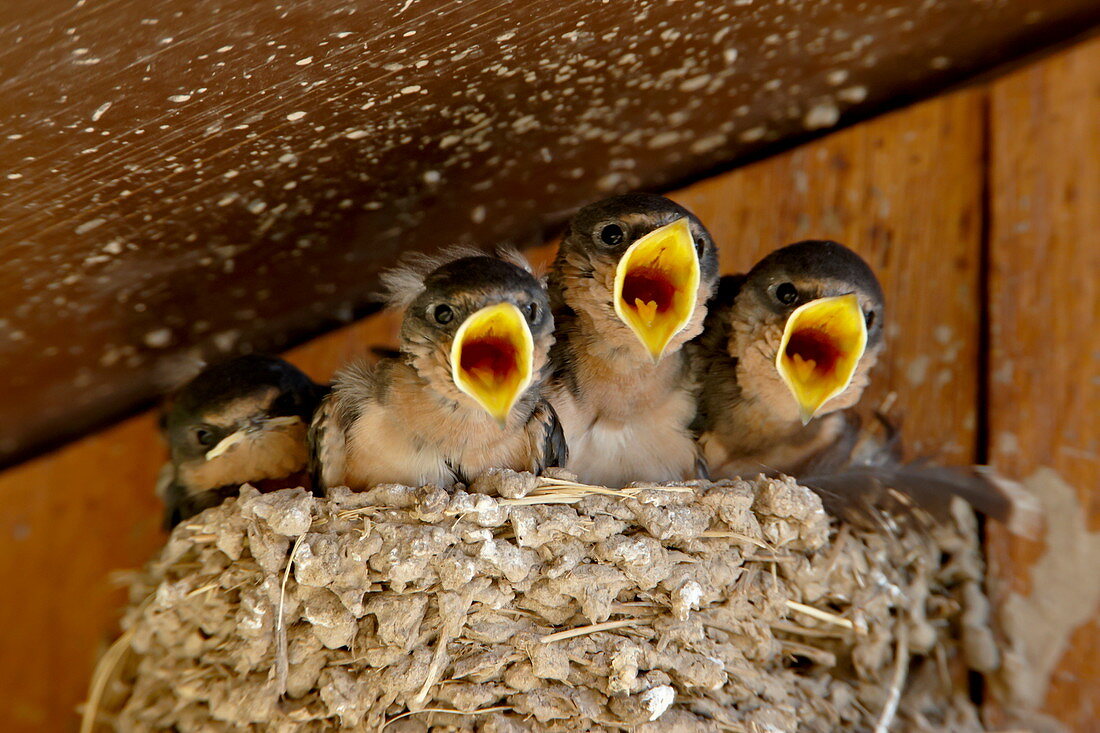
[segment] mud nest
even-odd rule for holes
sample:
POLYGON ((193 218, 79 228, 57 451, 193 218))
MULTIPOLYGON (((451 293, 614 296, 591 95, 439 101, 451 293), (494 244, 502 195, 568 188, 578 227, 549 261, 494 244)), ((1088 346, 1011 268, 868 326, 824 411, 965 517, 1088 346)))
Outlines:
POLYGON ((789 731, 982 729, 965 690, 966 669, 989 669, 997 664, 981 587, 983 569, 972 515, 960 507, 951 523, 932 527, 913 520, 861 530, 826 517, 817 495, 789 480, 694 482, 614 491, 501 470, 453 491, 386 486, 362 494, 339 489, 323 500, 298 489, 262 494, 246 486, 240 496, 183 524, 134 582, 115 667, 100 687, 99 720, 125 730, 463 730, 789 731))

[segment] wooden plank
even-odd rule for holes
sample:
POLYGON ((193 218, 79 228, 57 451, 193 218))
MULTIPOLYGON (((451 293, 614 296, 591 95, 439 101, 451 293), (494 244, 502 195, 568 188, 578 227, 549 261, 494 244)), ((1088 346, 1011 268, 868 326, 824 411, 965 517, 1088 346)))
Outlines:
MULTIPOLYGON (((1088 531, 1100 532, 1100 125, 1100 41, 1093 41, 993 83, 991 94, 991 316, 990 451, 993 464, 1010 475, 1027 476, 1047 466, 1074 488, 1088 531)), ((1092 621, 1066 631, 1069 648, 1054 673, 1045 708, 1074 730, 1096 731, 1100 717, 1100 628, 1094 608, 1092 621)), ((1047 548, 1046 543, 1023 541, 992 527, 988 549, 1008 590, 1029 593, 1034 583, 1030 568, 1047 548)), ((1097 582, 1100 556, 1076 569, 1081 583, 1097 582)), ((1058 517, 1057 526, 1065 526, 1066 517, 1058 517)), ((1056 605, 1064 601, 1050 597, 1047 602, 1056 605)))
POLYGON ((982 89, 969 89, 848 129, 790 152, 691 186, 674 196, 702 217, 720 244, 723 272, 741 271, 778 246, 807 238, 831 238, 850 246, 866 258, 882 279, 887 299, 887 356, 877 369, 863 406, 878 406, 888 393, 898 395, 894 414, 904 419, 904 433, 913 452, 952 462, 971 462, 974 458, 977 384, 982 168, 982 89))
POLYGON ((808 135, 939 88, 1100 22, 1095 0, 946 0, 903 4, 896 0, 629 2, 558 1, 548 8, 534 2, 415 0, 350 4, 341 0, 258 3, 239 0, 131 0, 0 3, 0 382, 11 388, 0 403, 0 462, 11 462, 51 441, 80 435, 154 397, 165 362, 192 354, 280 349, 351 318, 398 252, 454 242, 522 241, 592 198, 632 187, 662 187, 781 141, 808 135))

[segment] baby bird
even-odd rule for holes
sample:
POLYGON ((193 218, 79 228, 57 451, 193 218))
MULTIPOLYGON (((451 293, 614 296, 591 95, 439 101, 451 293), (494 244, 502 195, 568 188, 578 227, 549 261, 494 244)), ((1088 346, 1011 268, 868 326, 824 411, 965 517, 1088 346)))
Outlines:
POLYGON ((978 510, 1023 535, 1034 534, 1037 521, 1035 502, 1016 485, 983 467, 949 467, 903 462, 899 433, 880 416, 880 431, 848 409, 857 403, 869 381, 869 373, 883 350, 884 296, 874 272, 856 253, 832 241, 805 241, 776 250, 744 276, 723 277, 707 317, 704 333, 690 348, 700 393, 695 428, 712 476, 721 479, 767 473, 788 473, 819 493, 828 512, 861 525, 885 512, 899 514, 918 508, 937 519, 946 518, 952 497, 960 496, 978 510))
POLYGON ((690 374, 682 346, 701 332, 706 306, 717 282, 717 250, 707 230, 691 212, 663 196, 630 193, 600 201, 581 209, 570 223, 549 276, 549 288, 559 335, 554 350, 550 399, 559 413, 571 456, 567 467, 583 481, 616 488, 635 481, 657 482, 696 478, 699 456, 689 426, 696 411, 690 374))
POLYGON ((166 529, 236 494, 241 484, 248 482, 262 489, 306 485, 308 456, 307 430, 315 408, 328 388, 316 384, 294 366, 276 357, 248 355, 206 368, 169 398, 161 417, 161 428, 169 446, 170 460, 162 470, 157 489, 166 505, 165 522, 166 529))
POLYGON ((849 420, 843 410, 859 402, 883 346, 884 295, 874 272, 856 253, 832 241, 804 241, 777 250, 760 261, 746 276, 724 276, 707 317, 704 334, 690 349, 699 389, 698 438, 712 477, 720 478, 774 471, 802 475, 814 460, 852 439, 849 420))
POLYGON ((345 485, 363 490, 380 483, 450 486, 458 481, 467 483, 494 466, 536 473, 565 463, 568 451, 554 410, 542 395, 555 326, 545 289, 515 252, 492 258, 475 251, 451 250, 438 258, 420 257, 382 276, 390 306, 405 308, 400 334, 400 352, 371 366, 355 365, 338 374, 333 389, 318 412, 311 431, 314 473, 321 486, 345 485))

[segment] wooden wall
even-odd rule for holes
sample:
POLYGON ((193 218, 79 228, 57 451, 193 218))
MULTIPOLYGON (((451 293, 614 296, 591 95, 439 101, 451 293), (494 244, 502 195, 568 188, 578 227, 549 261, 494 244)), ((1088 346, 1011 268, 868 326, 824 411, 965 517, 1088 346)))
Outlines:
MULTIPOLYGON (((1100 524, 1100 407, 1097 396, 1100 367, 1100 189, 1100 42, 1093 41, 986 85, 968 88, 840 132, 780 156, 694 184, 671 194, 705 219, 721 246, 724 270, 742 270, 771 248, 800 238, 831 237, 850 244, 868 258, 884 280, 889 304, 889 357, 881 367, 870 403, 894 392, 913 450, 958 463, 991 456, 995 464, 1020 476, 1049 465, 1076 487, 1094 532, 1100 524)), ((138 566, 163 540, 152 484, 163 454, 151 415, 140 415, 0 475, 0 629, 0 730, 70 730, 93 663, 111 634, 123 596, 112 583, 112 572, 138 566)), ((1100 631, 1094 621, 1076 630, 1046 698, 1048 711, 1079 731, 1096 730, 1094 698, 1100 697, 1100 631)), ((319 380, 372 344, 392 343, 396 320, 384 314, 339 330, 291 352, 289 357, 319 380)), ((1005 576, 1026 579, 1027 568, 1045 546, 1017 541, 997 532, 989 548, 1005 576)), ((534 253, 544 261, 552 250, 545 246, 534 253)))

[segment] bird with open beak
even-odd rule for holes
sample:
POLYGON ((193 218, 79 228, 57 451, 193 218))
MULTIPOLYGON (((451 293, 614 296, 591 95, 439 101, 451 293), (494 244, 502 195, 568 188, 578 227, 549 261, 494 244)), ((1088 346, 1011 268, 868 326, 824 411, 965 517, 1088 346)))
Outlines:
POLYGON ((884 294, 874 272, 856 253, 832 241, 804 241, 779 249, 760 261, 747 275, 723 277, 708 314, 703 335, 689 346, 699 392, 696 429, 712 478, 785 473, 818 492, 830 513, 861 524, 874 517, 919 509, 939 520, 947 516, 952 497, 962 497, 978 510, 1022 534, 1033 534, 1036 522, 1034 503, 1018 486, 983 467, 950 467, 904 462, 899 432, 882 416, 866 423, 852 410, 869 382, 869 373, 883 350, 884 294))
POLYGON ((723 277, 707 317, 704 334, 690 348, 699 391, 699 439, 711 476, 718 478, 775 471, 797 475, 808 460, 843 437, 848 422, 841 411, 859 402, 883 345, 884 292, 872 270, 856 253, 832 241, 804 241, 777 250, 760 261, 747 275, 723 277))
POLYGON ((570 450, 569 468, 585 482, 616 487, 638 481, 673 481, 697 477, 698 453, 689 427, 696 410, 683 345, 701 332, 707 304, 717 280, 717 251, 708 231, 691 212, 667 198, 648 194, 629 194, 610 198, 582 208, 571 221, 549 275, 549 287, 558 325, 558 339, 552 355, 554 373, 549 396, 559 414, 570 450))
POLYGON ((438 258, 418 257, 382 276, 389 305, 404 308, 398 355, 369 366, 355 365, 338 374, 331 394, 319 410, 311 432, 314 472, 323 486, 346 485, 356 490, 382 483, 449 487, 456 482, 468 483, 484 471, 495 467, 538 473, 547 467, 563 465, 568 454, 556 413, 542 395, 555 325, 545 288, 518 254, 509 251, 493 258, 476 251, 450 250, 438 258))
POLYGON ((262 490, 295 486, 308 486, 308 455, 307 432, 314 410, 328 388, 315 383, 294 366, 276 357, 248 355, 207 367, 170 397, 161 416, 161 428, 169 446, 170 458, 161 473, 157 489, 166 505, 165 526, 169 528, 230 496, 235 496, 243 483, 251 483, 262 490))

